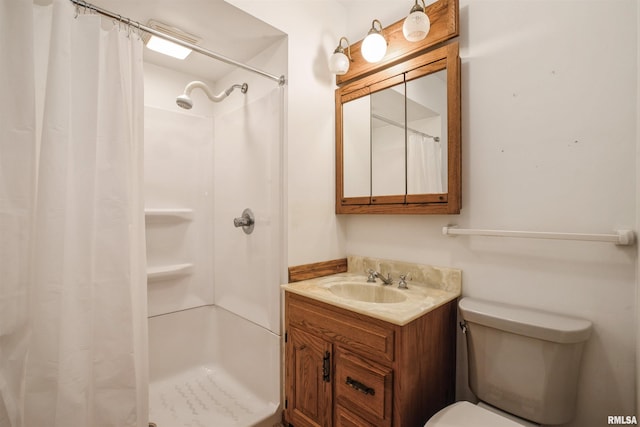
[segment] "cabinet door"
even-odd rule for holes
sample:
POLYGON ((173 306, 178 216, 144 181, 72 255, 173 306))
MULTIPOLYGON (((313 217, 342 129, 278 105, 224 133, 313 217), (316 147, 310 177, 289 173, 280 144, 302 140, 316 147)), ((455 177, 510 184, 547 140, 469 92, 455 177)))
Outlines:
POLYGON ((332 389, 331 384, 332 356, 332 346, 329 342, 293 327, 288 330, 288 340, 286 346, 286 377, 287 421, 297 427, 315 426, 322 427, 330 427, 332 416, 332 389))

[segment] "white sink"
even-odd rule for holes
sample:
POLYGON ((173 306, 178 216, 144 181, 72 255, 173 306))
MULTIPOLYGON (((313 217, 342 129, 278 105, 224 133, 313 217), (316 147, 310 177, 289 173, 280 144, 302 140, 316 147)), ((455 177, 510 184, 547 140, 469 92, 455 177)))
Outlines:
POLYGON ((404 302, 407 298, 401 291, 391 288, 384 287, 379 284, 372 284, 352 283, 337 283, 332 285, 328 288, 330 292, 339 297, 363 302, 376 303, 384 303, 384 304, 404 302))

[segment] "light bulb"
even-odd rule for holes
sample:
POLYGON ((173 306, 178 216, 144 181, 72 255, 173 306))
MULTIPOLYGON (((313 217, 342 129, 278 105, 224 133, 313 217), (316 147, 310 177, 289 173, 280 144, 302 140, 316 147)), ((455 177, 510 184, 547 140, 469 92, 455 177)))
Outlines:
POLYGON ((422 6, 415 0, 415 5, 413 6, 403 24, 403 32, 405 39, 411 42, 416 42, 424 39, 427 35, 430 29, 430 21, 428 16, 425 12, 425 5, 424 0, 422 0, 422 6))
POLYGON ((387 47, 387 42, 382 33, 382 24, 376 19, 372 22, 372 26, 362 43, 361 50, 362 55, 367 62, 374 63, 380 61, 385 56, 387 47), (376 29, 376 23, 379 25, 380 29, 376 29))
POLYGON ((387 45, 386 41, 382 35, 378 33, 374 33, 368 35, 363 41, 361 50, 363 55, 364 59, 371 63, 378 62, 384 57, 386 53, 387 45))
POLYGON ((331 73, 338 75, 342 75, 346 74, 349 69, 350 63, 349 59, 343 52, 337 51, 333 53, 329 59, 329 68, 331 73))
POLYGON ((426 37, 430 29, 430 21, 427 15, 423 11, 419 10, 409 14, 405 20, 403 26, 403 33, 406 39, 411 42, 414 42, 422 40, 426 37))
POLYGON ((338 75, 343 75, 347 73, 350 67, 350 63, 352 60, 350 50, 350 45, 348 39, 345 37, 341 37, 339 41, 338 45, 329 59, 329 69, 331 73, 338 75), (343 40, 346 44, 346 48, 347 54, 345 54, 345 47, 343 47, 343 40))

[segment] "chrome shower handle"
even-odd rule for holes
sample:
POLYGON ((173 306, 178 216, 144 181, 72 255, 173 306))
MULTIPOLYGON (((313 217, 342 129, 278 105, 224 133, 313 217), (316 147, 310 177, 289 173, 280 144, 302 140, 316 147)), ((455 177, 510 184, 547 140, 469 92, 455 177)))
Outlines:
POLYGON ((255 221, 255 217, 251 209, 247 208, 242 212, 242 216, 234 218, 233 222, 236 228, 242 227, 243 231, 247 234, 251 234, 254 228, 255 221))
POLYGON ((234 219, 234 226, 237 227, 242 227, 249 226, 253 224, 253 221, 248 216, 244 216, 242 217, 238 217, 234 219))

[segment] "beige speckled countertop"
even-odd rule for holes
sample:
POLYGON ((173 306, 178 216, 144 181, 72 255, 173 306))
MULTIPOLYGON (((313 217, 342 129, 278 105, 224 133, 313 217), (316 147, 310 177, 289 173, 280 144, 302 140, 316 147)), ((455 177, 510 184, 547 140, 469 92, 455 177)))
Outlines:
MULTIPOLYGON (((348 272, 282 285, 284 291, 291 292, 362 314, 402 326, 438 307, 459 297, 461 293, 461 270, 361 257, 348 257, 348 272), (332 286, 343 284, 355 284, 362 285, 363 296, 371 291, 381 292, 373 288, 383 287, 379 279, 374 283, 367 283, 364 271, 371 267, 386 276, 390 272, 395 284, 384 287, 383 292, 399 302, 380 303, 376 302, 365 302, 360 300, 338 295, 331 290, 332 286), (397 288, 398 275, 408 273, 413 277, 408 283, 409 289, 403 290, 397 288)), ((355 298, 360 297, 354 293, 355 298)))

